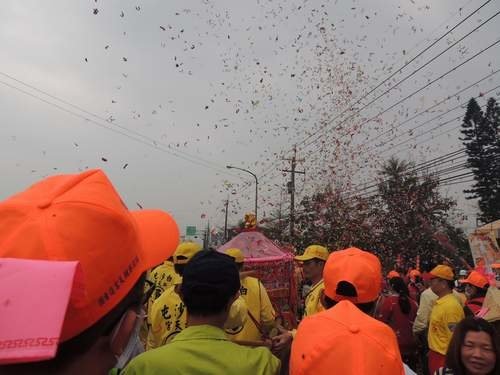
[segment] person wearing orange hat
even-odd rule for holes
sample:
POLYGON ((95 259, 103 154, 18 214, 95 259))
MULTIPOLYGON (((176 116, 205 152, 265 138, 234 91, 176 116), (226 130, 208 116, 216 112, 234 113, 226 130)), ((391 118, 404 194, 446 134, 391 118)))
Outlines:
POLYGON ((157 210, 129 211, 105 174, 100 170, 89 170, 83 173, 51 176, 0 203, 0 282, 2 302, 0 309, 0 362, 2 374, 107 374, 113 367, 122 368, 134 355, 143 350, 138 334, 142 321, 140 311, 143 297, 145 272, 173 254, 179 239, 179 231, 176 223, 167 213, 157 210))
POLYGON ((381 291, 382 273, 380 261, 375 255, 356 248, 332 252, 325 265, 323 277, 325 282, 324 299, 326 310, 305 318, 300 324, 292 344, 290 363, 290 375, 314 374, 319 375, 341 374, 346 375, 372 374, 387 375, 403 375, 404 369, 395 334, 387 325, 371 317, 381 291))
POLYGON ((268 336, 270 330, 274 327, 276 314, 266 290, 258 278, 242 274, 244 260, 244 256, 241 250, 237 248, 230 248, 224 252, 233 258, 240 273, 240 282, 241 280, 240 294, 246 303, 248 310, 248 318, 243 325, 235 328, 231 327, 225 331, 232 341, 244 341, 257 342, 268 336))
POLYGON ((300 263, 301 261, 305 279, 311 282, 312 286, 305 298, 305 303, 304 316, 309 316, 313 314, 325 310, 321 303, 321 295, 324 288, 323 275, 323 271, 325 263, 328 258, 329 254, 328 250, 324 246, 318 245, 310 245, 305 250, 303 254, 294 258, 300 263))
POLYGON ((464 309, 466 316, 474 316, 478 314, 481 309, 483 305, 484 300, 489 287, 489 283, 488 279, 477 271, 472 271, 467 278, 459 281, 465 286, 465 293, 467 300, 464 309))
POLYGON ((387 275, 387 279, 390 280, 392 278, 397 277, 401 277, 399 272, 398 272, 395 270, 391 270, 387 275))
POLYGON ((409 295, 413 300, 418 302, 421 294, 424 290, 425 289, 422 281, 422 277, 421 272, 416 269, 411 269, 408 273, 409 280, 408 285, 409 295))
POLYGON ((453 294, 454 282, 454 273, 450 266, 443 265, 439 265, 430 271, 431 278, 430 285, 432 292, 436 294, 438 298, 435 303, 432 309, 429 320, 428 343, 429 348, 428 365, 430 374, 432 374, 440 368, 445 366, 445 357, 452 335, 454 327, 465 317, 463 308, 457 299, 453 294))

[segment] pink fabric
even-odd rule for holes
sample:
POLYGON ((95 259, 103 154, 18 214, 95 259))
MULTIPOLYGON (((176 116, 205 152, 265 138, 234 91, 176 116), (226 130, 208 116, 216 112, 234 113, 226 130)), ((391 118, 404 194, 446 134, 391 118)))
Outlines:
POLYGON ((71 298, 75 300, 83 292, 82 281, 82 275, 78 268, 78 262, 68 261, 49 261, 5 258, 0 260, 0 364, 5 364, 46 360, 55 357, 68 304, 71 298))
POLYGON ((243 252, 246 263, 258 262, 275 261, 288 258, 293 258, 292 254, 284 252, 263 234, 256 231, 248 231, 241 233, 225 244, 218 249, 219 252, 223 252, 230 248, 238 248, 243 252))
POLYGON ((238 248, 243 252, 245 259, 244 270, 251 270, 256 272, 256 277, 261 280, 268 293, 272 303, 275 308, 277 313, 283 317, 291 312, 295 317, 298 301, 297 302, 298 294, 295 276, 294 257, 292 253, 283 251, 263 234, 257 231, 246 231, 239 234, 221 247, 216 250, 223 253, 230 248, 238 248))

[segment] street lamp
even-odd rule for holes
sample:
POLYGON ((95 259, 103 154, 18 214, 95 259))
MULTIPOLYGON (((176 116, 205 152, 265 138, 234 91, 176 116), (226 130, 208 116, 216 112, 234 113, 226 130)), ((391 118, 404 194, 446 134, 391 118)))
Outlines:
POLYGON ((255 179, 256 186, 255 187, 255 215, 256 223, 258 223, 257 217, 258 217, 257 213, 258 195, 258 179, 256 175, 252 172, 248 170, 241 168, 229 165, 227 165, 226 168, 229 169, 236 169, 241 171, 246 172, 252 175, 255 179))

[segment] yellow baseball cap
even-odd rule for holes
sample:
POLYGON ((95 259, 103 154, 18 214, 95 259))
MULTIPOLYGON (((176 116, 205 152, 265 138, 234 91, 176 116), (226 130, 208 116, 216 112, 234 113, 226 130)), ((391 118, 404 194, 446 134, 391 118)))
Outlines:
POLYGON ((431 277, 432 278, 439 278, 451 281, 454 280, 454 273, 451 267, 444 265, 439 265, 430 271, 431 277))
POLYGON ((319 245, 309 245, 305 250, 303 254, 304 255, 297 256, 296 255, 295 260, 300 261, 305 261, 313 259, 319 259, 325 261, 328 259, 329 253, 326 247, 319 245))
POLYGON ((195 242, 184 242, 179 244, 174 254, 174 264, 185 264, 197 253, 202 249, 201 245, 195 242))
POLYGON ((225 253, 226 254, 230 256, 234 259, 236 263, 243 263, 244 261, 244 256, 241 250, 237 248, 230 248, 226 250, 225 253))

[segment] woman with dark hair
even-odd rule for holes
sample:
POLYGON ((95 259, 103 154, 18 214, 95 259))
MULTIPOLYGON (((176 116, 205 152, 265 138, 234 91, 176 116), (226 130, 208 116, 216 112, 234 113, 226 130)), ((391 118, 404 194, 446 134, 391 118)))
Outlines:
POLYGON ((492 325, 483 319, 474 317, 467 317, 456 326, 446 355, 446 368, 441 368, 433 375, 496 375, 500 374, 500 351, 499 336, 492 325))
POLYGON ((467 299, 464 309, 466 316, 476 316, 481 309, 484 302, 485 297, 489 287, 489 283, 488 279, 477 271, 472 271, 467 278, 459 281, 465 286, 465 294, 467 299))
POLYGON ((417 346, 412 332, 412 328, 418 307, 417 303, 409 297, 409 292, 404 280, 400 277, 393 277, 387 280, 392 292, 383 297, 377 310, 376 318, 389 325, 394 331, 397 337, 400 350, 404 362, 415 370, 417 359, 417 346))

